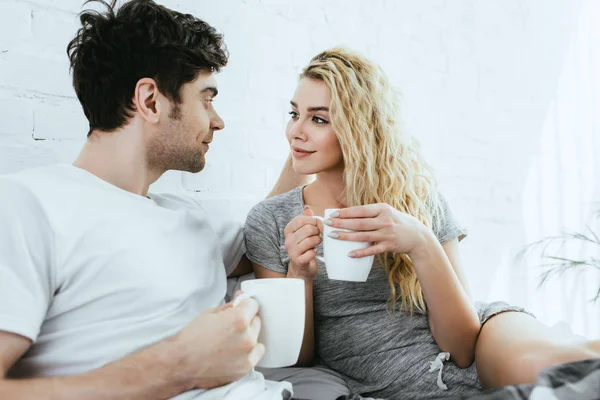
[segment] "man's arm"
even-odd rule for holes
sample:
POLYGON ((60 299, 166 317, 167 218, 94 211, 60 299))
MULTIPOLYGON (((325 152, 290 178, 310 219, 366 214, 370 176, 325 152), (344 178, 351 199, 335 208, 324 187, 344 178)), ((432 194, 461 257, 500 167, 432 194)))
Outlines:
POLYGON ((75 399, 116 399, 120 398, 141 399, 162 399, 172 397, 186 390, 186 382, 174 374, 177 367, 174 357, 167 351, 168 343, 162 343, 90 373, 75 376, 11 380, 5 378, 9 368, 20 358, 31 345, 31 341, 24 337, 0 330, 0 360, 2 379, 0 383, 0 398, 25 400, 32 399, 62 399, 66 400, 75 399))
MULTIPOLYGON (((295 172, 292 165, 292 160, 291 155, 287 159, 279 178, 277 182, 268 196, 268 198, 287 192, 299 186, 305 185, 309 183, 313 180, 313 176, 300 174, 295 172)), ((252 272, 253 270, 250 262, 244 254, 234 271, 233 270, 227 277, 238 277, 252 272)))
POLYGON ((247 299, 234 309, 229 305, 202 314, 175 336, 91 372, 79 375, 60 377, 11 380, 5 378, 7 371, 30 346, 30 339, 0 330, 0 399, 65 400, 78 399, 108 400, 117 399, 146 400, 170 398, 189 390, 201 388, 213 388, 238 380, 250 371, 263 356, 265 347, 257 342, 261 319, 257 318, 258 304, 252 299, 247 299))
POLYGON ((292 159, 291 154, 287 160, 277 182, 268 196, 268 198, 284 193, 293 189, 299 186, 305 185, 309 183, 314 179, 312 175, 306 175, 300 174, 295 172, 292 165, 292 159))

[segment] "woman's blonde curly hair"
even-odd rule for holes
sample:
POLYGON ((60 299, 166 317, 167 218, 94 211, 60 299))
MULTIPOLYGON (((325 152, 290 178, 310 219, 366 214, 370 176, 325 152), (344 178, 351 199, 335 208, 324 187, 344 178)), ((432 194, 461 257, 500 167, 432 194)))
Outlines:
MULTIPOLYGON (((331 122, 340 144, 343 156, 347 206, 385 203, 416 218, 430 228, 440 216, 435 179, 431 167, 425 162, 415 139, 403 132, 399 115, 398 95, 379 66, 362 56, 344 48, 334 48, 316 55, 303 71, 300 77, 323 81, 331 92, 331 122)), ((387 253, 379 256, 379 261, 384 265, 391 291, 389 304, 394 311, 397 300, 401 299, 401 310, 426 312, 426 306, 416 272, 410 258, 405 254, 387 253)))

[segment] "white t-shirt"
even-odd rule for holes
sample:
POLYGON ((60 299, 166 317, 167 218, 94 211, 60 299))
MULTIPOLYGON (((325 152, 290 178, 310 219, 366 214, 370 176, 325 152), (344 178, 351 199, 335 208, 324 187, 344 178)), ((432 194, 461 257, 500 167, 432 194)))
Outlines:
MULTIPOLYGON (((88 172, 68 164, 23 171, 13 175, 0 176, 0 330, 16 333, 31 339, 34 344, 9 372, 9 377, 22 378, 78 374, 98 368, 174 334, 205 310, 222 305, 226 289, 226 274, 236 266, 245 250, 241 223, 229 222, 216 212, 207 213, 191 195, 152 195, 146 198, 118 188, 88 172)), ((218 389, 185 393, 177 399, 241 398, 280 399, 283 388, 291 391, 289 383, 266 383, 260 374, 253 372, 240 381, 218 389)))

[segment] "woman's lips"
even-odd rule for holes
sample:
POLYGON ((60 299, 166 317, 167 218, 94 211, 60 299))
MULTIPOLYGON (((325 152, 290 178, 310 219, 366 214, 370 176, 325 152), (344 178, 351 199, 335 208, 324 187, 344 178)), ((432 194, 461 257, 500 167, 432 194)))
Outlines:
POLYGON ((293 156, 296 158, 304 158, 309 156, 315 153, 315 151, 309 151, 293 147, 292 150, 293 156))

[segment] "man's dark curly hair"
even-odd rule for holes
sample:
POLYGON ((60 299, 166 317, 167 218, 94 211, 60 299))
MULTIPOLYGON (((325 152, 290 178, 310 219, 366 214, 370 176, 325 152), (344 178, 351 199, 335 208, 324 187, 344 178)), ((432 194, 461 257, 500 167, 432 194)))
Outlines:
POLYGON ((94 130, 113 131, 123 126, 135 110, 133 99, 136 83, 144 77, 156 79, 159 91, 177 104, 181 102, 180 89, 183 84, 193 81, 201 71, 218 71, 227 64, 228 54, 221 34, 205 22, 189 14, 183 14, 158 5, 151 0, 131 0, 115 11, 116 0, 109 4, 103 0, 90 0, 85 3, 98 2, 106 7, 106 13, 89 10, 80 13, 81 27, 67 48, 75 91, 90 125, 89 135, 94 130))

